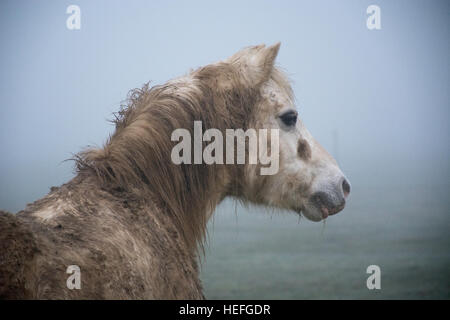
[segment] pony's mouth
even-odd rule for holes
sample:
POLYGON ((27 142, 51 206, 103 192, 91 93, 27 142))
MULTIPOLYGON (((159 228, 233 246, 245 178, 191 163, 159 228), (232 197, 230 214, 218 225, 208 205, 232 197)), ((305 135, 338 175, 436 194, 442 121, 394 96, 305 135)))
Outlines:
MULTIPOLYGON (((346 203, 346 199, 348 195, 349 188, 343 187, 324 191, 319 191, 312 194, 309 198, 306 205, 304 206, 303 213, 308 219, 315 221, 319 221, 327 218, 332 215, 336 214, 344 209, 346 203)), ((344 179, 344 185, 349 183, 344 179)))
POLYGON ((312 202, 308 202, 304 207, 294 209, 295 212, 306 217, 309 220, 316 222, 323 220, 327 218, 332 215, 336 214, 344 209, 345 205, 345 202, 337 206, 331 207, 325 206, 325 205, 312 202))
POLYGON ((332 208, 327 208, 326 206, 322 206, 321 205, 320 210, 322 214, 323 219, 326 219, 328 216, 336 214, 344 209, 345 205, 345 203, 344 203, 340 205, 340 206, 332 208))
POLYGON ((317 222, 327 218, 329 214, 330 213, 324 213, 319 209, 313 206, 306 206, 301 212, 301 214, 309 220, 312 221, 317 222))

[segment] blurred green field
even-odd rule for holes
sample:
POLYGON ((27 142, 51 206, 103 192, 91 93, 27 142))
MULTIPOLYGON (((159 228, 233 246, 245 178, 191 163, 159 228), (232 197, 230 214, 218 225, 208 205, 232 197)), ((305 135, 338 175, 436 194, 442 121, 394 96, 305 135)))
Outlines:
POLYGON ((236 215, 233 201, 227 200, 219 206, 209 226, 209 239, 201 269, 201 275, 207 299, 450 299, 450 247, 449 186, 383 188, 358 188, 354 186, 347 208, 343 212, 329 218, 325 224, 311 222, 292 213, 278 213, 255 207, 246 209, 238 205, 236 215), (373 264, 381 267, 381 290, 368 290, 366 286, 366 267, 373 264))

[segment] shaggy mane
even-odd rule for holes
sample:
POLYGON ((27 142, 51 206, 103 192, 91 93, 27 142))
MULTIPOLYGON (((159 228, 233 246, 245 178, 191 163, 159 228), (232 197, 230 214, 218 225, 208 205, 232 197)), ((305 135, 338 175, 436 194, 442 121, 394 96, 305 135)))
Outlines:
POLYGON ((98 177, 105 188, 126 190, 146 201, 150 200, 162 209, 170 214, 179 228, 185 241, 191 246, 201 243, 204 238, 208 216, 204 212, 210 212, 221 199, 219 192, 220 182, 227 183, 229 179, 222 165, 174 165, 171 160, 171 151, 176 142, 171 142, 171 133, 178 128, 186 128, 193 135, 193 121, 198 120, 202 121, 203 131, 209 128, 217 128, 223 132, 228 128, 246 128, 257 95, 255 91, 242 85, 236 70, 225 64, 203 67, 193 73, 187 81, 173 81, 161 86, 150 87, 147 83, 140 89, 134 89, 129 93, 128 102, 115 116, 115 131, 109 138, 103 148, 96 149, 90 148, 79 153, 76 157, 76 167, 78 172, 92 172, 98 177))

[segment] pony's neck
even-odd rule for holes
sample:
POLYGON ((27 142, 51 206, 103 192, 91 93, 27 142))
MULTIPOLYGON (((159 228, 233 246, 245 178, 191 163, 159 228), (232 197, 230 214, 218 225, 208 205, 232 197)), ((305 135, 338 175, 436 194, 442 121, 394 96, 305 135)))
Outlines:
POLYGON ((230 177, 237 174, 229 174, 229 166, 222 165, 188 164, 175 165, 171 159, 171 151, 174 145, 171 139, 172 132, 179 128, 187 129, 193 138, 194 121, 201 121, 205 130, 209 128, 216 128, 224 134, 226 129, 245 128, 252 107, 255 103, 256 91, 242 86, 234 68, 226 65, 204 67, 193 73, 187 83, 171 83, 150 88, 146 86, 131 93, 129 105, 119 112, 116 122, 116 130, 104 148, 87 150, 78 155, 77 164, 79 170, 86 168, 93 169, 96 175, 102 179, 105 185, 111 187, 118 186, 140 195, 143 199, 150 198, 171 217, 189 247, 194 248, 203 241, 206 231, 206 224, 216 206, 226 195, 230 184, 230 177))

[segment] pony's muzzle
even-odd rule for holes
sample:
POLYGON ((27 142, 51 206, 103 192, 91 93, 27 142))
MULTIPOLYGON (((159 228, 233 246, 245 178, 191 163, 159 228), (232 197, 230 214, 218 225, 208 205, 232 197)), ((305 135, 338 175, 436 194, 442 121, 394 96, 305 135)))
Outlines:
POLYGON ((331 215, 335 214, 339 212, 344 209, 347 198, 350 192, 350 185, 348 181, 342 176, 338 183, 329 188, 325 191, 319 191, 314 193, 311 197, 311 202, 322 214, 322 218, 324 219, 331 215))

